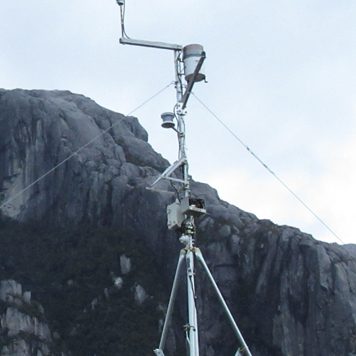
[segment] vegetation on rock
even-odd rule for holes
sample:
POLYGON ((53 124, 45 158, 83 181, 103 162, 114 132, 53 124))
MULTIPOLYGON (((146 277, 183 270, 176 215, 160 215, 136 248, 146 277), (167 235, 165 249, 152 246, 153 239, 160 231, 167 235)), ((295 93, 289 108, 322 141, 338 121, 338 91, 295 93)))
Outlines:
POLYGON ((167 296, 160 282, 159 271, 155 262, 145 251, 142 240, 125 232, 107 228, 96 228, 84 226, 73 229, 52 229, 34 224, 23 225, 15 222, 1 220, 0 225, 0 249, 1 253, 0 272, 0 279, 12 278, 19 282, 27 289, 31 290, 33 297, 43 305, 52 332, 57 334, 57 352, 69 351, 75 355, 113 355, 122 354, 135 356, 150 354, 158 341, 159 333, 158 321, 164 316, 157 305, 162 301, 166 301, 167 296), (132 260, 132 270, 123 276, 120 270, 120 257, 123 253, 132 260), (137 284, 142 285, 149 297, 140 305, 135 301, 134 289, 137 284), (118 288, 113 282, 114 276, 121 276, 123 283, 122 288, 118 288))

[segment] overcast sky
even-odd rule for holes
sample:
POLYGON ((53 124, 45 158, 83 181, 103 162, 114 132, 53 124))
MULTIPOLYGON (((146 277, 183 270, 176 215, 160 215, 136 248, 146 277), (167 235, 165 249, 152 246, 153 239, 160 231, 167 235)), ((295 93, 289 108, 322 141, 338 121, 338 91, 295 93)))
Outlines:
MULTIPOLYGON (((183 44, 202 43, 207 53, 205 67, 208 83, 196 85, 194 92, 319 215, 329 224, 345 243, 356 242, 354 227, 356 220, 355 198, 356 194, 356 2, 352 0, 335 1, 325 0, 272 1, 252 0, 201 1, 187 0, 176 1, 164 0, 126 0, 126 30, 131 37, 183 44)), ((1 0, 0 5, 0 88, 65 89, 88 96, 103 106, 125 114, 174 79, 172 52, 167 51, 123 46, 118 43, 120 34, 119 9, 114 0, 31 0, 1 0)), ((240 145, 193 97, 189 103, 187 122, 189 157, 192 177, 216 187, 221 198, 243 209, 279 224, 295 226, 321 240, 338 241, 240 145)), ((135 114, 148 132, 151 145, 171 161, 176 160, 177 146, 174 131, 160 128, 160 113, 172 110, 175 103, 175 93, 172 87, 135 114)))

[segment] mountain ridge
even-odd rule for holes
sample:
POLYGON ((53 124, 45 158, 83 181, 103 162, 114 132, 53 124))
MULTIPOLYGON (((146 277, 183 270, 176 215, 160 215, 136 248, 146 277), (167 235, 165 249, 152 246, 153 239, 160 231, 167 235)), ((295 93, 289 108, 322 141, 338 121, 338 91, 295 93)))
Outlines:
MULTIPOLYGON (((88 98, 65 91, 0 90, 0 179, 2 202, 22 189, 105 130, 95 143, 82 149, 51 174, 23 194, 21 198, 2 208, 2 214, 20 222, 39 222, 54 226, 105 226, 120 230, 142 242, 162 273, 158 278, 170 285, 180 246, 174 233, 167 230, 165 208, 175 198, 174 189, 166 182, 161 183, 162 192, 154 192, 146 189, 156 176, 168 166, 168 162, 149 145, 147 132, 140 126, 136 118, 123 116, 101 107, 88 98)), ((205 184, 192 182, 193 195, 204 198, 209 213, 197 220, 198 242, 213 273, 254 355, 304 355, 309 356, 335 354, 356 355, 356 260, 344 247, 320 242, 294 228, 278 226, 267 220, 261 220, 221 200, 215 190, 205 184)), ((198 315, 202 318, 201 327, 202 354, 209 356, 230 354, 236 346, 229 333, 224 334, 213 320, 223 321, 223 316, 214 300, 212 292, 202 288, 207 282, 202 276, 202 283, 197 287, 198 315)), ((169 346, 169 354, 178 353, 180 337, 177 324, 169 346)), ((184 318, 184 306, 178 305, 179 318, 184 318)))

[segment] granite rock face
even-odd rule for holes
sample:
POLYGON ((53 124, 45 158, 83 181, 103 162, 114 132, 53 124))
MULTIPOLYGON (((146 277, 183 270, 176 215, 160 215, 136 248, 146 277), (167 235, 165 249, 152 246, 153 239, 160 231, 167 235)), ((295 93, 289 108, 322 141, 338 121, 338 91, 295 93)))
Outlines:
POLYGON ((0 304, 1 308, 0 319, 1 330, 0 337, 0 355, 5 356, 9 355, 30 356, 34 355, 39 356, 51 355, 50 349, 52 342, 52 337, 48 326, 44 317, 44 311, 40 304, 31 301, 31 294, 29 291, 22 293, 22 285, 13 280, 4 280, 0 282, 0 304))
MULTIPOLYGON (((0 201, 5 202, 11 198, 15 198, 1 208, 2 214, 20 221, 34 220, 57 225, 85 223, 118 227, 141 237, 147 247, 147 253, 153 254, 162 271, 162 278, 171 283, 180 246, 173 232, 167 231, 165 206, 174 200, 174 193, 171 187, 163 182, 160 187, 164 192, 149 191, 145 188, 170 164, 150 147, 145 131, 134 117, 126 117, 103 108, 88 98, 61 91, 0 90, 0 201), (63 161, 67 160, 43 179, 28 188, 22 195, 15 195, 63 161)), ((206 200, 208 214, 198 219, 198 239, 206 260, 222 291, 253 354, 257 356, 279 356, 356 355, 356 258, 352 247, 346 248, 333 244, 321 243, 293 228, 273 225, 270 221, 261 220, 219 199, 217 192, 206 184, 192 182, 193 195, 206 200)), ((238 347, 204 274, 198 267, 197 304, 200 321, 201 355, 232 355, 238 347)), ((169 354, 173 355, 178 339, 170 338, 169 354)), ((132 269, 124 256, 121 261, 127 270, 132 269)), ((136 294, 141 298, 144 294, 137 284, 136 294)), ((186 314, 181 302, 179 307, 181 315, 186 314)), ((183 289, 179 297, 185 298, 183 289)))
POLYGON ((9 92, 0 91, 0 149, 1 153, 0 164, 0 180, 3 199, 12 196, 71 155, 75 155, 37 184, 2 209, 3 213, 18 220, 40 219, 45 216, 55 223, 71 221, 75 223, 87 220, 110 224, 122 214, 122 204, 126 192, 157 170, 161 170, 169 164, 159 155, 155 153, 147 142, 147 134, 134 117, 125 117, 102 108, 87 98, 67 92, 55 92, 14 90, 9 92), (103 135, 76 153, 78 149, 101 134, 103 130, 107 130, 107 134, 103 135))

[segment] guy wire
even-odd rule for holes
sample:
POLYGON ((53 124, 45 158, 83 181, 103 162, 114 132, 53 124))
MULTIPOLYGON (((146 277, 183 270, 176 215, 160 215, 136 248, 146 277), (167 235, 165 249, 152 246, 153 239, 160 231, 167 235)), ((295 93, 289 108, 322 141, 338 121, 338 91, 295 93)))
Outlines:
MULTIPOLYGON (((66 162, 76 155, 85 148, 102 136, 108 132, 114 127, 120 123, 120 121, 111 125, 100 133, 94 137, 85 144, 80 147, 59 163, 35 180, 27 186, 15 194, 4 202, 0 204, 0 210, 20 196, 36 184, 61 166, 66 162)), ((153 95, 148 98, 135 108, 129 112, 126 116, 129 116, 144 106, 159 95, 169 87, 175 83, 172 82, 165 86, 153 95)))
POLYGON ((342 243, 345 244, 344 240, 316 213, 315 213, 313 209, 302 199, 272 170, 257 154, 255 154, 247 144, 245 144, 243 140, 237 136, 235 132, 214 112, 198 97, 192 91, 191 95, 192 94, 195 98, 215 119, 236 139, 263 167, 301 204, 306 209, 335 237, 342 243))

